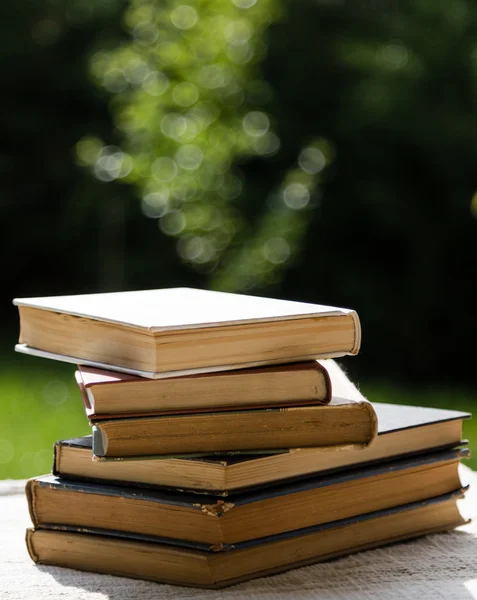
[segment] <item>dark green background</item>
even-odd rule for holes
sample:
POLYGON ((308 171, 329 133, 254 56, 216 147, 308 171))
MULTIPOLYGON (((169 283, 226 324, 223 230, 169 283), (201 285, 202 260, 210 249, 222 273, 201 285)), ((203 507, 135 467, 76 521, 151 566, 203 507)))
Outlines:
MULTIPOLYGON (((265 41, 268 49, 261 71, 275 93, 267 109, 273 117, 283 146, 272 159, 250 159, 240 164, 247 186, 238 204, 252 227, 262 208, 264 195, 308 140, 320 135, 332 143, 336 156, 321 186, 320 212, 314 212, 300 260, 289 265, 278 285, 253 289, 251 293, 350 307, 358 311, 364 328, 361 354, 345 363, 359 382, 377 398, 472 408, 476 398, 475 367, 477 256, 477 202, 471 203, 477 188, 477 5, 466 0, 361 2, 297 0, 283 3, 285 18, 269 27, 265 41), (406 60, 411 67, 399 69, 399 60, 406 60)), ((0 9, 0 201, 3 215, 1 312, 2 326, 2 438, 20 438, 24 452, 39 452, 60 433, 56 430, 30 448, 35 422, 26 433, 28 409, 20 419, 15 411, 28 395, 15 387, 20 380, 35 395, 36 372, 49 373, 42 360, 12 355, 18 335, 18 320, 12 297, 188 285, 208 288, 211 279, 180 262, 173 239, 161 234, 155 221, 142 216, 137 191, 130 185, 100 182, 75 162, 74 146, 83 135, 92 134, 115 140, 107 94, 96 86, 88 74, 89 57, 99 48, 111 48, 128 35, 121 22, 125 1, 101 0, 92 7, 79 0, 18 3, 5 0, 0 9)), ((44 407, 32 401, 40 415, 53 408, 47 401, 44 407)), ((25 477, 34 467, 11 471, 25 477)))

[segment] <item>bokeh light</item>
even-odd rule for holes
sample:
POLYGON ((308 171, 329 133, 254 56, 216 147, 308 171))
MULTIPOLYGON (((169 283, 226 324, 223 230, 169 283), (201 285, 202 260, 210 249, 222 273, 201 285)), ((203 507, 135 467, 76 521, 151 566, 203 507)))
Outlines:
POLYGON ((160 4, 150 0, 133 0, 125 13, 124 21, 131 38, 112 50, 100 50, 91 59, 91 72, 96 81, 112 94, 111 110, 122 136, 121 147, 86 137, 77 144, 78 162, 91 166, 93 174, 101 181, 125 181, 138 187, 143 215, 157 220, 160 233, 176 238, 177 253, 182 260, 200 272, 215 272, 215 285, 227 289, 245 289, 276 280, 280 270, 299 253, 299 239, 306 226, 306 214, 314 208, 320 174, 331 160, 319 143, 309 142, 275 190, 279 202, 271 213, 260 215, 252 230, 247 225, 239 206, 245 201, 243 174, 237 166, 242 160, 255 157, 267 161, 280 156, 281 142, 268 108, 275 95, 260 70, 261 62, 267 51, 264 32, 280 17, 281 7, 276 0, 218 0, 214 3, 199 1, 189 4, 175 0, 167 0, 160 4))

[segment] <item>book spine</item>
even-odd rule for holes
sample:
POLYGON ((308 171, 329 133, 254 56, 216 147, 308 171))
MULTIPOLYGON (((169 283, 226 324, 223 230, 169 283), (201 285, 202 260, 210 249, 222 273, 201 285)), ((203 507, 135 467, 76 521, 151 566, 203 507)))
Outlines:
POLYGON ((353 320, 354 326, 354 343, 352 348, 349 354, 354 355, 358 354, 361 344, 361 325, 359 317, 356 311, 352 311, 351 314, 353 320))
POLYGON ((317 369, 320 370, 323 376, 325 385, 326 393, 323 402, 326 405, 330 403, 332 399, 333 389, 331 377, 329 373, 327 368, 326 368, 320 363, 316 360, 317 369))
POLYGON ((92 425, 92 454, 99 457, 106 456, 107 450, 107 443, 103 435, 101 428, 96 425, 92 425))
POLYGON ((27 500, 30 517, 32 522, 34 526, 38 525, 39 519, 38 521, 38 516, 36 510, 36 501, 35 488, 37 484, 34 479, 30 479, 26 481, 25 489, 25 493, 27 500))
POLYGON ((370 429, 369 436, 366 442, 363 443, 362 447, 366 448, 373 444, 376 439, 378 435, 378 419, 375 410, 372 405, 369 401, 362 402, 362 406, 368 413, 370 424, 370 429))
POLYGON ((31 528, 27 528, 25 538, 25 540, 28 552, 30 556, 34 563, 38 564, 40 562, 40 558, 36 552, 34 548, 33 539, 34 530, 31 528))
POLYGON ((54 445, 53 453, 52 470, 52 474, 56 476, 58 476, 61 470, 60 464, 61 458, 61 446, 57 441, 54 445))

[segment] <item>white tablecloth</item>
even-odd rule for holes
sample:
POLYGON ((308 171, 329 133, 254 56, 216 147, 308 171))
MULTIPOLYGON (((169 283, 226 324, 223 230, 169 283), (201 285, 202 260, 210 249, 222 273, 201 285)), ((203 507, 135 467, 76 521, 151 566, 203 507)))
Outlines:
POLYGON ((357 554, 329 562, 297 569, 278 575, 266 577, 217 591, 185 588, 117 577, 87 573, 56 567, 35 565, 28 555, 25 544, 25 529, 31 525, 24 493, 24 481, 0 481, 0 600, 217 600, 226 598, 233 600, 385 600, 417 598, 415 600, 466 600, 477 599, 477 474, 461 464, 463 484, 470 483, 470 489, 461 504, 463 515, 476 521, 456 530, 357 554))

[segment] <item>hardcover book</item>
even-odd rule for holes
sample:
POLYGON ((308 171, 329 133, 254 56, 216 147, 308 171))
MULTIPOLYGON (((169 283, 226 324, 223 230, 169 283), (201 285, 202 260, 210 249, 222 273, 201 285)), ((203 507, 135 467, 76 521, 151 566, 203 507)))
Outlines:
POLYGON ((92 436, 57 441, 54 450, 53 473, 59 477, 142 486, 177 488, 226 496, 232 492, 272 484, 280 480, 303 477, 335 470, 343 470, 378 461, 426 452, 434 449, 454 447, 466 443, 463 439, 463 422, 471 417, 470 413, 445 409, 380 403, 371 403, 378 418, 378 435, 372 445, 363 449, 346 448, 331 452, 327 449, 292 449, 265 454, 249 453, 172 457, 151 456, 128 458, 92 458, 92 436))
POLYGON ((374 441, 377 433, 377 419, 372 405, 359 391, 335 360, 328 359, 320 361, 320 366, 325 365, 331 385, 332 397, 328 404, 280 407, 234 409, 219 411, 130 417, 102 419, 97 416, 89 417, 93 433, 93 452, 95 456, 123 457, 128 456, 181 454, 251 450, 273 450, 297 447, 333 447, 347 445, 367 447, 374 441))
POLYGON ((458 503, 464 492, 459 489, 451 493, 378 511, 370 512, 283 534, 237 544, 226 552, 215 552, 198 544, 185 544, 148 535, 131 537, 121 532, 71 526, 47 524, 42 528, 28 528, 26 535, 27 547, 32 560, 36 563, 179 585, 209 588, 222 588, 232 584, 334 558, 344 555, 437 532, 455 529, 466 522, 459 510, 458 503))
POLYGON ((27 480, 26 491, 32 521, 35 528, 50 525, 68 525, 126 532, 131 534, 152 535, 208 545, 216 550, 239 543, 330 522, 429 498, 452 492, 461 487, 458 468, 461 457, 466 454, 466 449, 455 449, 402 459, 333 474, 320 476, 233 495, 223 498, 176 491, 155 490, 61 479, 49 474, 27 480))
POLYGON ((357 312, 351 309, 308 303, 191 288, 166 288, 146 290, 12 299, 19 311, 20 333, 16 350, 28 354, 129 373, 150 378, 234 369, 261 365, 303 361, 357 354, 361 343, 361 330, 357 312))
POLYGON ((302 362, 168 378, 149 379, 128 374, 79 365, 75 375, 78 386, 82 394, 87 415, 90 419, 172 412, 190 412, 245 407, 287 406, 305 404, 328 404, 331 399, 331 384, 328 372, 317 360, 302 362))
POLYGON ((332 447, 350 445, 366 447, 374 441, 377 431, 377 421, 371 404, 365 400, 345 399, 334 396, 328 405, 320 405, 223 411, 188 414, 178 414, 117 418, 104 420, 90 419, 92 427, 93 455, 100 457, 126 457, 148 455, 161 455, 251 450, 255 451, 299 447, 332 447))

